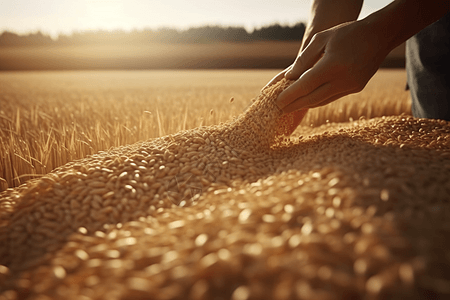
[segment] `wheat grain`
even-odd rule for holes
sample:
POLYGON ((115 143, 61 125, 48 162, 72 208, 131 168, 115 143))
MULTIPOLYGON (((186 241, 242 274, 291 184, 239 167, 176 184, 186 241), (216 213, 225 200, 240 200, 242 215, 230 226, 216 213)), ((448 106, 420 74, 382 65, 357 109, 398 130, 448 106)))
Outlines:
POLYGON ((421 297, 424 289, 442 295, 448 293, 446 272, 436 273, 435 265, 447 269, 448 228, 450 185, 450 125, 445 121, 416 119, 406 115, 365 120, 338 125, 329 123, 319 128, 301 128, 305 135, 300 141, 288 140, 280 134, 289 124, 279 124, 281 113, 274 104, 275 97, 290 83, 284 81, 263 91, 246 112, 228 123, 214 126, 206 126, 127 146, 115 148, 66 165, 39 179, 32 180, 15 189, 10 189, 0 194, 0 279, 2 296, 10 297, 13 291, 27 295, 63 299, 77 298, 96 299, 184 299, 187 294, 194 299, 230 298, 237 299, 289 299, 396 298, 421 297))

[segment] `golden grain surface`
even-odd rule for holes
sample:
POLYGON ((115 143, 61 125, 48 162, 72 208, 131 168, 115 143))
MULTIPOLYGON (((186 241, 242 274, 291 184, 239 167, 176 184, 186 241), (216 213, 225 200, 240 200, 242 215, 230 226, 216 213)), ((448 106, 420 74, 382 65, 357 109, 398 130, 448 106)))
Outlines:
MULTIPOLYGON (((170 134, 204 125, 215 125, 229 120, 241 113, 277 71, 246 70, 210 71, 82 71, 60 72, 5 72, 0 74, 0 190, 17 186, 32 178, 41 176, 66 163, 111 148, 170 134), (215 113, 211 115, 211 108, 215 113)), ((309 111, 302 124, 306 126, 316 126, 329 122, 344 122, 352 118, 356 120, 362 116, 369 118, 410 112, 407 94, 404 90, 406 75, 404 71, 381 70, 369 83, 364 92, 346 97, 330 105, 309 111)))
POLYGON ((42 177, 0 194, 0 297, 7 299, 281 299, 392 299, 443 297, 450 295, 450 220, 450 123, 445 121, 416 119, 407 114, 341 123, 327 123, 319 127, 301 126, 290 141, 276 138, 279 112, 272 102, 284 87, 280 85, 264 91, 246 112, 225 123, 184 130, 146 141, 114 148, 64 165, 42 177))

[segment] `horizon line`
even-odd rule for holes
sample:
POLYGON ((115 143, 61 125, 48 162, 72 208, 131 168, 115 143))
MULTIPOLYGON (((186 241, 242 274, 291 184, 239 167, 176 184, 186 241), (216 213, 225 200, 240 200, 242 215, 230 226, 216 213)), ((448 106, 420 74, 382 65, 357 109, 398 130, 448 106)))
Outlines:
POLYGON ((248 26, 240 25, 228 25, 217 23, 213 24, 195 25, 190 26, 186 27, 181 26, 166 26, 152 27, 134 28, 130 29, 122 28, 104 29, 106 28, 82 29, 72 29, 69 33, 61 32, 54 34, 42 29, 31 29, 28 31, 19 31, 12 29, 4 28, 0 28, 0 35, 6 32, 15 34, 19 36, 26 36, 33 35, 41 33, 42 35, 47 36, 53 39, 57 39, 61 36, 71 36, 75 34, 83 33, 98 32, 119 32, 130 33, 142 31, 157 31, 166 29, 173 30, 180 32, 186 31, 190 29, 203 28, 209 27, 228 28, 243 28, 250 34, 256 30, 276 25, 280 25, 282 27, 293 27, 301 23, 306 26, 307 21, 301 20, 294 22, 287 22, 283 23, 274 21, 263 25, 258 26, 254 26, 249 30, 248 26))

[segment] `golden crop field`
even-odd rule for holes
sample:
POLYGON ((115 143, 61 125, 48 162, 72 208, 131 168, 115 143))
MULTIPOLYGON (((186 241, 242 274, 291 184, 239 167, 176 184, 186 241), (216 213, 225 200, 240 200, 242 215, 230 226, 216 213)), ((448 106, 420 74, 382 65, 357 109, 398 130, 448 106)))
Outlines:
MULTIPOLYGON (((133 70, 162 69, 228 69, 241 68, 253 69, 257 68, 264 69, 282 67, 290 64, 297 53, 301 43, 297 41, 258 41, 241 43, 226 43, 173 44, 169 43, 129 44, 123 42, 114 44, 85 45, 21 46, 0 47, 0 70, 97 70, 104 69, 108 70, 127 69, 133 70)), ((383 63, 382 67, 399 67, 404 64, 405 48, 404 44, 391 51, 383 63)))
POLYGON ((0 299, 291 299, 429 299, 450 297, 450 123, 446 121, 419 119, 411 117, 405 70, 381 70, 371 80, 363 92, 348 96, 322 108, 310 110, 290 139, 280 134, 291 120, 282 117, 274 102, 277 96, 291 82, 283 81, 260 91, 277 71, 243 70, 13 72, 0 74, 1 175, 0 210, 0 299))
MULTIPOLYGON (((30 178, 46 174, 55 168, 73 160, 117 146, 129 144, 204 125, 218 124, 229 120, 243 111, 264 86, 278 71, 200 71, 162 71, 102 71, 22 72, 0 73, 1 106, 0 110, 1 140, 1 159, 0 170, 1 190, 21 184, 30 178)), ((406 80, 405 71, 381 70, 361 93, 346 97, 331 105, 310 111, 301 125, 316 126, 329 122, 342 122, 351 119, 357 120, 362 116, 367 118, 411 112, 407 93, 404 89, 406 80)))
MULTIPOLYGON (((130 69, 135 70, 178 68, 196 69, 201 68, 214 69, 219 68, 223 69, 244 68, 273 68, 278 65, 285 66, 292 62, 300 46, 300 42, 266 41, 268 42, 234 43, 178 44, 168 44, 160 43, 140 45, 126 43, 98 45, 82 45, 27 47, 6 47, 0 48, 0 70, 68 70, 130 69)), ((395 60, 398 56, 394 50, 391 56, 395 60)))

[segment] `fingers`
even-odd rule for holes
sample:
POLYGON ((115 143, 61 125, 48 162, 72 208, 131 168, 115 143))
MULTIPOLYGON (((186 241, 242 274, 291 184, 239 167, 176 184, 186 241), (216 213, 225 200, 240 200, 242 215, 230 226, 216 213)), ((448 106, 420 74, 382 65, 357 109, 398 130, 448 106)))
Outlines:
POLYGON ((279 73, 272 78, 261 90, 263 90, 279 81, 283 78, 285 77, 285 73, 290 70, 292 66, 289 66, 289 67, 279 73))
POLYGON ((307 70, 313 67, 320 59, 323 55, 326 44, 321 36, 315 35, 311 41, 307 46, 300 54, 296 59, 291 69, 287 71, 285 77, 290 80, 296 80, 307 70))
MULTIPOLYGON (((327 83, 315 89, 312 93, 307 95, 299 97, 283 108, 282 111, 285 113, 289 113, 303 108, 315 106, 317 104, 329 98, 330 89, 331 87, 329 83, 327 83)), ((330 95, 333 96, 335 95, 330 95)))
MULTIPOLYGON (((326 83, 330 81, 332 74, 328 69, 327 60, 325 56, 312 68, 307 71, 295 82, 291 86, 286 89, 278 96, 276 104, 280 109, 284 110, 285 107, 311 93, 326 83)), ((298 105, 304 105, 301 107, 306 107, 314 103, 305 103, 305 101, 301 101, 298 105)), ((307 101, 311 98, 306 98, 307 101)), ((318 101, 322 99, 315 99, 318 101)))
POLYGON ((326 101, 330 102, 335 100, 343 94, 347 94, 351 92, 346 88, 344 83, 340 81, 340 79, 335 77, 340 75, 339 69, 332 68, 333 64, 329 62, 329 58, 325 56, 311 69, 307 71, 293 84, 280 94, 277 100, 277 103, 282 110, 286 113, 294 111, 306 107, 310 108, 319 106, 326 101))
POLYGON ((322 77, 327 74, 326 69, 326 64, 327 60, 323 58, 325 44, 324 39, 315 35, 314 37, 308 45, 297 58, 291 68, 286 69, 285 79, 298 80, 284 91, 280 95, 277 100, 277 106, 281 109, 288 105, 296 99, 308 94, 326 82, 326 80, 322 77))
POLYGON ((287 133, 289 136, 296 129, 303 119, 308 110, 309 109, 302 109, 293 112, 289 114, 292 115, 292 121, 289 125, 287 129, 288 132, 287 133))
POLYGON ((344 92, 333 96, 321 102, 316 104, 316 105, 310 107, 310 108, 314 108, 326 105, 339 99, 351 93, 349 92, 344 92))
MULTIPOLYGON (((310 108, 315 108, 321 106, 323 106, 339 99, 349 94, 349 92, 342 92, 344 93, 340 93, 329 96, 323 100, 315 103, 307 107, 310 108)), ((305 109, 305 106, 301 106, 303 105, 296 103, 298 102, 293 102, 292 104, 283 109, 283 112, 288 114, 294 111, 296 111, 300 109, 303 110, 305 109)), ((317 93, 320 94, 320 91, 317 93)), ((317 97, 321 97, 320 95, 317 97)), ((309 96, 310 95, 306 96, 309 97, 309 96)))

